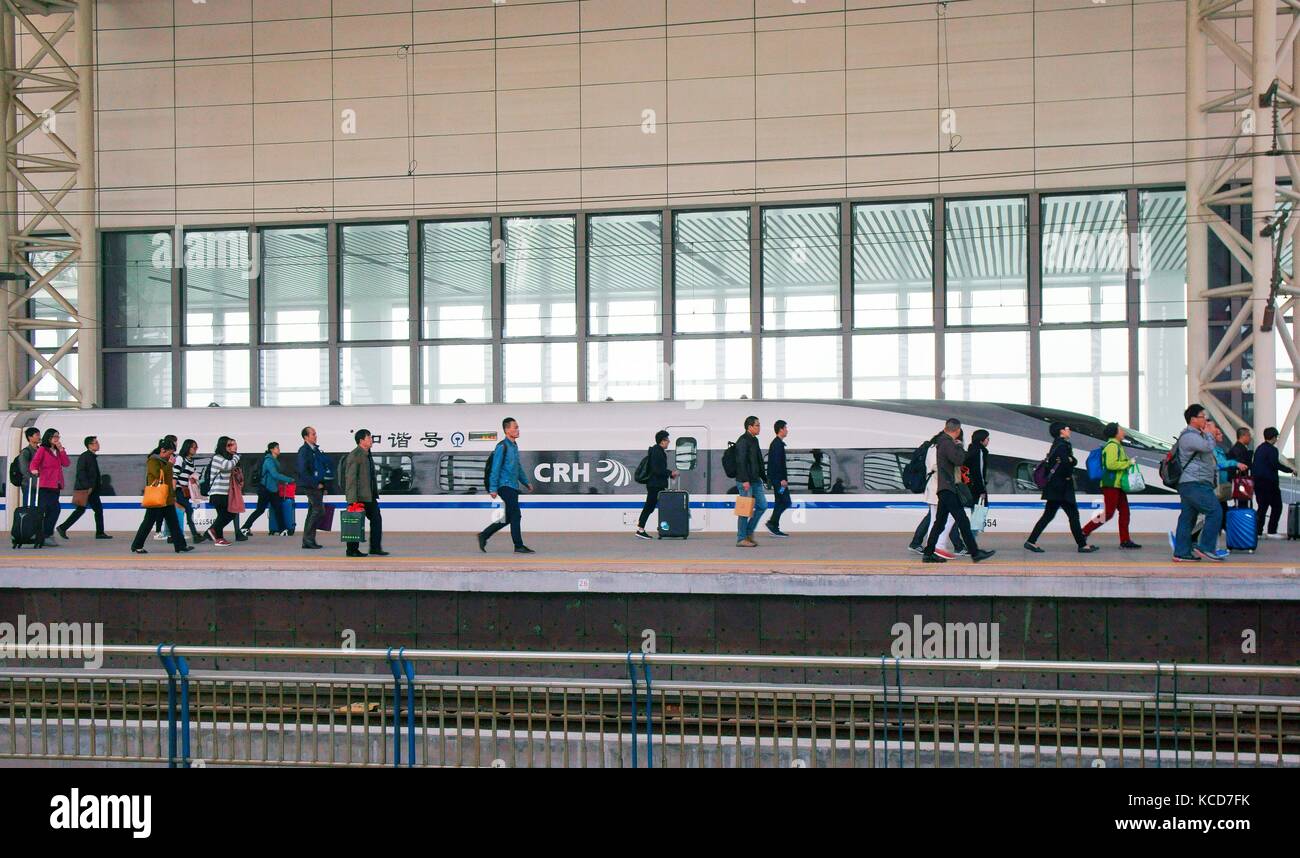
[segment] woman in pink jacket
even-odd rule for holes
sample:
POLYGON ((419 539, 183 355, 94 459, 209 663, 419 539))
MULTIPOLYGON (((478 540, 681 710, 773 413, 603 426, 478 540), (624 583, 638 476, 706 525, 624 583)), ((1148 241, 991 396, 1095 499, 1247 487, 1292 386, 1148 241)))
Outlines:
POLYGON ((70 465, 70 459, 61 444, 60 436, 57 430, 50 428, 44 432, 40 446, 32 459, 30 470, 38 478, 38 505, 43 511, 42 525, 46 545, 52 546, 58 544, 53 539, 53 534, 60 512, 60 493, 64 485, 63 469, 70 465))

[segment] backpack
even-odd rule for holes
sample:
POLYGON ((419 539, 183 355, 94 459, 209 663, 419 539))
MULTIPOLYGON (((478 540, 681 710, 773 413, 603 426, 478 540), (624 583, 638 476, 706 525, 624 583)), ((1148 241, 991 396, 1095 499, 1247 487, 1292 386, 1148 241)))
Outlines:
POLYGON ((24 483, 25 477, 21 467, 20 456, 16 456, 10 461, 9 468, 9 480, 11 484, 17 487, 22 487, 24 483))
POLYGON ((903 470, 902 479, 904 487, 912 493, 924 493, 930 474, 926 469, 926 458, 930 449, 933 445, 933 440, 927 440, 914 451, 910 460, 903 470))
POLYGON ((735 442, 729 442, 727 447, 722 456, 722 466, 725 474, 728 478, 735 479, 738 473, 738 467, 736 447, 735 442))
POLYGON ((1039 462, 1032 472, 1032 480, 1036 487, 1041 490, 1045 490, 1052 474, 1052 470, 1050 469, 1046 458, 1039 462))
POLYGON ((650 478, 650 474, 649 451, 637 465, 634 475, 634 480, 639 484, 647 484, 650 478))
POLYGON ((1103 451, 1104 447, 1096 449, 1089 453, 1086 463, 1087 474, 1090 480, 1100 482, 1104 475, 1103 456, 1103 451))
POLYGON ((490 482, 494 460, 503 442, 499 442, 489 456, 485 463, 484 472, 484 489, 490 492, 490 482))
POLYGON ((1177 456, 1177 448, 1175 444, 1174 449, 1169 450, 1159 464, 1158 471, 1162 482, 1166 487, 1176 488, 1181 478, 1183 467, 1177 456))
POLYGON ((212 462, 210 459, 203 471, 202 475, 199 480, 199 493, 205 497, 209 495, 212 485, 212 462))

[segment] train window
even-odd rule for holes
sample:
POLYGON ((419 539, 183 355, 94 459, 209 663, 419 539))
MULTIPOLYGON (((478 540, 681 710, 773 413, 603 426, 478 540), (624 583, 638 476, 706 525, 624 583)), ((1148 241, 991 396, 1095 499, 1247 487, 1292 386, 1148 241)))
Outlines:
POLYGON ((447 493, 474 493, 483 490, 484 470, 490 454, 457 453, 444 455, 440 458, 438 475, 439 491, 447 493))
POLYGON ((1025 493, 1036 494, 1042 492, 1033 480, 1033 471, 1039 463, 1021 462, 1016 465, 1014 485, 1014 493, 1025 493))
POLYGON ((372 456, 380 494, 386 493, 393 494, 412 493, 414 489, 414 464, 412 456, 408 454, 381 454, 372 456))
MULTIPOLYGON (((829 457, 820 450, 806 452, 787 452, 787 462, 788 482, 792 490, 799 492, 806 491, 812 493, 829 493, 832 474, 829 457)), ((765 453, 764 460, 766 465, 767 457, 765 453)))
POLYGON ((902 473, 912 455, 911 451, 873 450, 865 453, 863 459, 863 486, 865 492, 896 493, 904 493, 906 490, 903 484, 902 473))
POLYGON ((682 472, 693 470, 697 466, 699 454, 697 440, 692 437, 680 437, 676 440, 675 449, 675 470, 682 472))

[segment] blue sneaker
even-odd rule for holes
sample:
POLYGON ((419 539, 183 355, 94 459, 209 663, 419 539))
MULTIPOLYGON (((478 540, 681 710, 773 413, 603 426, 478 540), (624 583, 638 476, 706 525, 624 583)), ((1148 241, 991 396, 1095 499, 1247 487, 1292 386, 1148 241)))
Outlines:
POLYGON ((1218 562, 1222 562, 1226 559, 1219 549, 1208 551, 1202 549, 1198 546, 1193 548, 1193 554, 1203 559, 1218 562))
POLYGON ((1231 556, 1231 552, 1226 549, 1216 549, 1215 554, 1222 560, 1226 560, 1231 556))

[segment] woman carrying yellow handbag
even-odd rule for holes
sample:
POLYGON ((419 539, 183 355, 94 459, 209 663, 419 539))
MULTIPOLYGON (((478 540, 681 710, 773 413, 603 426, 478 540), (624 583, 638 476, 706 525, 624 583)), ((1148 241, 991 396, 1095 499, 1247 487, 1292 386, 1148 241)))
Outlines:
POLYGON ((175 442, 165 438, 159 445, 159 452, 149 457, 142 506, 147 510, 130 549, 137 554, 149 553, 143 547, 146 538, 158 523, 170 519, 170 529, 174 536, 174 548, 177 553, 187 552, 194 549, 185 543, 183 523, 177 513, 173 467, 172 463, 175 453, 175 442))

